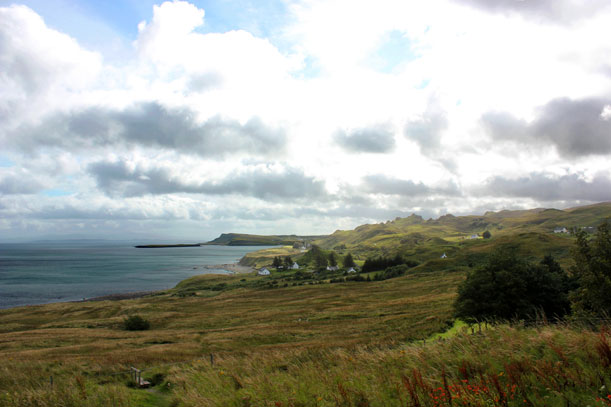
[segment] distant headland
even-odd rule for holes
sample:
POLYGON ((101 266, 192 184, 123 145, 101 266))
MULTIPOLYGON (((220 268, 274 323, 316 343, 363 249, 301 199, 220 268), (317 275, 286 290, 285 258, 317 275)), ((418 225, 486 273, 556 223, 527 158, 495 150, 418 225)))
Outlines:
POLYGON ((138 248, 163 248, 182 247, 199 247, 202 245, 200 244, 154 244, 152 245, 138 245, 133 247, 138 248))

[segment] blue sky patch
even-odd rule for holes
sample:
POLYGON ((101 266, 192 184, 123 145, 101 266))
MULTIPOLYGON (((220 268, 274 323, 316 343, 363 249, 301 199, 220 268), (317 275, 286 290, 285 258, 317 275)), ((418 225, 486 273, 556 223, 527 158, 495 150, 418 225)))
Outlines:
POLYGON ((0 155, 0 167, 11 167, 15 165, 15 163, 6 157, 2 155, 0 155))
POLYGON ((385 35, 380 45, 374 53, 369 57, 370 66, 379 71, 387 73, 391 73, 399 66, 414 60, 418 58, 413 49, 413 45, 409 38, 404 35, 404 33, 398 30, 392 30, 385 35))

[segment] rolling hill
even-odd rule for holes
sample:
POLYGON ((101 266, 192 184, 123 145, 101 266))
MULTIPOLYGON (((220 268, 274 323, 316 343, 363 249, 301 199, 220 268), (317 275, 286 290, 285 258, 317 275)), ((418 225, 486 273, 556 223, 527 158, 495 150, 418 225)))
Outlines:
POLYGON ((448 214, 436 219, 426 220, 415 214, 405 218, 400 218, 382 223, 361 225, 353 230, 338 230, 330 235, 313 241, 317 245, 326 250, 333 250, 341 254, 350 252, 360 259, 378 255, 393 256, 397 254, 421 262, 436 262, 445 253, 448 257, 447 263, 458 265, 467 265, 477 261, 480 256, 495 248, 514 248, 527 257, 541 257, 547 254, 554 254, 561 262, 568 257, 573 241, 570 233, 553 233, 556 228, 566 228, 569 232, 575 228, 592 231, 607 218, 611 217, 611 203, 608 202, 562 210, 541 208, 526 210, 487 212, 483 215, 455 216, 448 214), (491 238, 483 239, 484 231, 490 231, 491 238))

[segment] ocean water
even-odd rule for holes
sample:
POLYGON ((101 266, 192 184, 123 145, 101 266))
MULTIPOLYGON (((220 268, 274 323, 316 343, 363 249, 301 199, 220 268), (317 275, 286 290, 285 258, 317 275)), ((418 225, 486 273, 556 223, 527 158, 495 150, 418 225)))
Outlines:
POLYGON ((136 249, 130 243, 92 242, 43 242, 39 243, 0 244, 0 308, 78 300, 111 294, 165 289, 173 287, 182 280, 191 276, 206 273, 227 271, 205 269, 201 266, 234 263, 247 253, 265 248, 261 246, 249 247, 209 246, 174 248, 136 249))

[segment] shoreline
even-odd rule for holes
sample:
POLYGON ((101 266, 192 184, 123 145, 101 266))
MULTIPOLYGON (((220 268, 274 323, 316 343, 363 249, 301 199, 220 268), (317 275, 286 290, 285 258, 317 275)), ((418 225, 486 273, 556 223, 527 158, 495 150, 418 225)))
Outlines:
MULTIPOLYGON (((210 270, 224 270, 233 274, 247 274, 255 271, 253 267, 240 265, 237 263, 232 263, 230 264, 226 264, 208 265, 202 266, 203 269, 210 270)), ((211 274, 213 273, 208 273, 211 274)))
MULTIPOLYGON (((167 289, 165 290, 141 291, 122 293, 113 293, 105 295, 73 301, 67 301, 70 302, 116 301, 142 298, 147 296, 158 295, 172 289, 167 289)), ((236 263, 227 264, 205 265, 200 267, 204 270, 223 270, 231 274, 247 274, 253 272, 254 268, 247 266, 243 266, 236 263)), ((203 273, 206 274, 216 274, 214 273, 203 273)), ((222 275, 226 273, 218 273, 222 275)))
MULTIPOLYGON (((111 293, 99 296, 73 300, 55 301, 37 304, 27 304, 12 306, 6 308, 2 307, 0 310, 5 309, 10 309, 22 307, 37 306, 42 306, 51 304, 66 303, 77 303, 103 301, 116 301, 142 298, 148 296, 159 295, 172 289, 173 287, 168 289, 141 291, 137 291, 121 293, 111 293)), ((231 263, 227 264, 205 265, 197 267, 198 269, 205 270, 223 270, 228 273, 218 273, 210 272, 193 275, 212 274, 218 274, 222 275, 233 274, 247 274, 255 271, 255 269, 249 266, 243 266, 236 263, 231 263)), ((176 283, 177 284, 185 280, 183 279, 176 283)))

